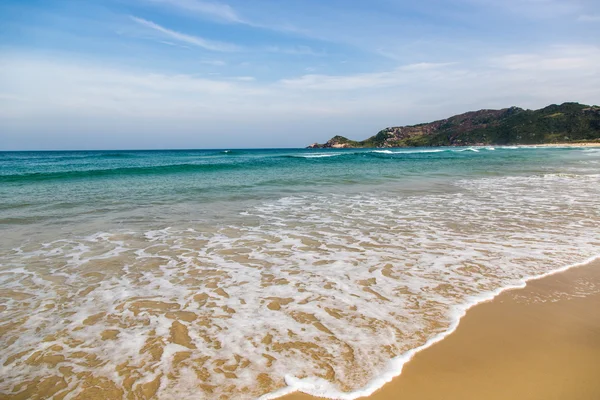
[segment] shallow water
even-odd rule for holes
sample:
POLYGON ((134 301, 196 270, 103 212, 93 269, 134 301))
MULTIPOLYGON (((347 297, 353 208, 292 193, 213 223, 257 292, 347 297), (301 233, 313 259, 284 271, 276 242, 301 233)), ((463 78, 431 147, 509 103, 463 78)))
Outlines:
POLYGON ((330 396, 378 385, 376 378, 390 369, 389 361, 441 334, 455 322, 464 306, 501 288, 520 284, 524 280, 600 254, 600 148, 430 148, 426 149, 47 152, 0 153, 0 348, 0 393, 6 398, 56 395, 60 398, 184 398, 254 398, 297 383, 330 396))

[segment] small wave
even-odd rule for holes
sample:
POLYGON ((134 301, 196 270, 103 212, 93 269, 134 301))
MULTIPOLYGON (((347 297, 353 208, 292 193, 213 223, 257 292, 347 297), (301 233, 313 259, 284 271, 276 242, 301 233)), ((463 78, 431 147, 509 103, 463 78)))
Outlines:
POLYGON ((402 149, 398 151, 382 150, 374 150, 369 153, 391 154, 395 154, 399 155, 406 154, 420 154, 450 152, 464 152, 468 151, 473 152, 479 152, 482 150, 491 151, 495 151, 497 148, 491 146, 476 148, 472 147, 460 149, 426 149, 410 150, 402 149))
POLYGON ((395 153, 389 150, 374 150, 371 152, 375 153, 388 154, 395 154, 395 153))
POLYGON ((218 153, 230 156, 235 155, 241 155, 246 154, 249 152, 242 150, 223 150, 218 153))
POLYGON ((298 155, 293 155, 287 157, 296 158, 322 158, 338 156, 343 155, 343 153, 335 153, 333 154, 318 154, 298 155))
MULTIPOLYGON (((440 149, 429 149, 411 150, 401 149, 397 151, 383 150, 376 150, 370 151, 370 153, 391 154, 401 155, 404 154, 411 154, 432 153, 438 153, 447 151, 448 150, 440 149)), ((358 154, 362 154, 360 153, 355 153, 358 154)))
POLYGON ((448 150, 438 149, 432 149, 430 150, 426 150, 408 151, 404 151, 403 153, 411 154, 426 153, 438 153, 447 151, 448 150))
POLYGON ((175 164, 159 166, 110 168, 97 169, 48 172, 41 172, 25 173, 6 175, 0 175, 0 182, 17 182, 40 181, 85 178, 101 177, 121 175, 152 175, 173 174, 178 173, 222 170, 240 168, 240 165, 231 163, 223 164, 175 164))
POLYGON ((99 158, 118 158, 122 159, 131 158, 136 158, 136 155, 130 153, 120 152, 111 152, 109 153, 100 153, 96 155, 99 158))

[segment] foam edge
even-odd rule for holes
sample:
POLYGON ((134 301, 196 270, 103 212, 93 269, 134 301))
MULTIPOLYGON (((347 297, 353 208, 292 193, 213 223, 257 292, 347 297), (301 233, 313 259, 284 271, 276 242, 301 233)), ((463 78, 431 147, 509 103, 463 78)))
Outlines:
POLYGON ((481 296, 473 296, 467 303, 453 307, 451 311, 453 321, 447 330, 431 338, 422 345, 412 349, 390 360, 386 369, 382 374, 372 379, 367 385, 353 392, 340 392, 332 383, 321 378, 309 377, 300 379, 290 375, 284 376, 287 386, 276 391, 261 396, 256 400, 271 400, 298 392, 307 394, 311 396, 337 400, 352 400, 369 396, 400 375, 404 366, 408 362, 419 352, 424 350, 441 341, 458 329, 460 321, 466 314, 469 309, 479 304, 490 301, 505 291, 525 288, 528 282, 541 279, 553 275, 564 272, 570 269, 590 264, 600 258, 600 253, 583 261, 565 266, 540 275, 530 276, 522 279, 520 283, 503 287, 481 296))

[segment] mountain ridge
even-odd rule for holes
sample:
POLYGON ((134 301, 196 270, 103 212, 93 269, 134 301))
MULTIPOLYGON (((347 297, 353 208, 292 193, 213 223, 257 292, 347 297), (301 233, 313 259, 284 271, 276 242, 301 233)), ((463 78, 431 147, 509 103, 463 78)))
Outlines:
POLYGON ((389 127, 362 141, 354 141, 340 135, 336 135, 324 144, 314 143, 307 148, 367 148, 450 146, 483 145, 499 145, 564 143, 600 140, 600 107, 570 102, 558 105, 554 104, 537 110, 527 110, 515 106, 498 110, 485 109, 463 113, 445 119, 414 125, 389 127))

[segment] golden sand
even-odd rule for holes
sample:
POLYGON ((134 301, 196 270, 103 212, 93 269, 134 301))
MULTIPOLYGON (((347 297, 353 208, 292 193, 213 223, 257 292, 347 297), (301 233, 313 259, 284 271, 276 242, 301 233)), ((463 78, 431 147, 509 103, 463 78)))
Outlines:
MULTIPOLYGON (((505 292, 492 301, 476 306, 469 311, 453 334, 437 344, 417 354, 405 367, 401 375, 369 398, 375 400, 482 400, 510 399, 523 400, 600 400, 600 260, 591 264, 531 282, 523 289, 505 292)), ((283 398, 287 400, 310 400, 311 396, 294 394, 283 398)))

